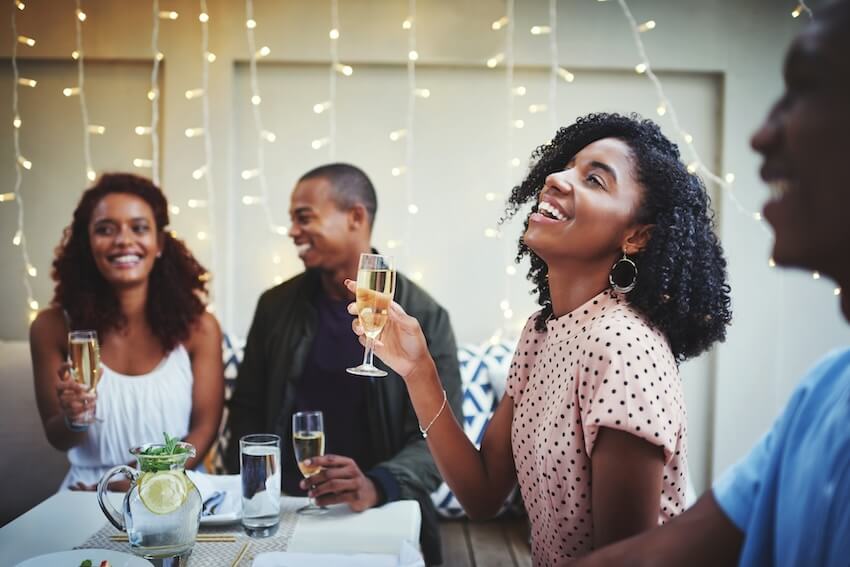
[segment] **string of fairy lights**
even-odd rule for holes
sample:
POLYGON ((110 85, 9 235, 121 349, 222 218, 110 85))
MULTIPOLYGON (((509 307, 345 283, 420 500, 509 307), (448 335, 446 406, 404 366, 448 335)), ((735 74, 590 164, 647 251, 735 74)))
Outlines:
POLYGON ((336 153, 337 141, 336 131, 337 127, 337 114, 336 103, 337 81, 337 67, 340 63, 338 49, 338 41, 340 36, 339 29, 338 0, 331 0, 330 5, 330 20, 331 26, 328 34, 329 38, 329 47, 330 63, 328 71, 328 85, 329 95, 328 122, 329 134, 328 155, 330 161, 334 161, 336 153))
POLYGON ((557 20, 558 16, 557 7, 557 0, 549 0, 549 20, 548 31, 550 63, 550 68, 548 90, 550 129, 554 133, 559 126, 557 107, 557 103, 558 81, 560 72, 559 55, 557 40, 557 20))
MULTIPOLYGON (((416 65, 419 58, 416 42, 417 21, 416 16, 416 0, 408 0, 408 18, 404 21, 409 24, 406 28, 408 41, 407 66, 407 108, 405 146, 405 192, 407 211, 410 217, 404 224, 404 251, 406 267, 410 268, 411 248, 415 217, 420 210, 414 200, 415 186, 415 171, 414 167, 415 145, 415 134, 414 130, 417 94, 416 65)), ((416 281, 422 281, 422 272, 416 271, 410 275, 416 281)))
POLYGON ((264 128, 260 106, 262 101, 257 70, 257 60, 270 55, 270 50, 267 46, 257 49, 255 39, 255 31, 257 27, 257 22, 254 18, 253 0, 246 0, 245 6, 246 12, 245 26, 249 57, 249 67, 251 95, 250 99, 254 128, 257 139, 256 162, 253 168, 242 170, 241 177, 244 182, 254 180, 259 184, 260 196, 244 195, 241 202, 245 205, 261 204, 265 217, 267 227, 271 233, 280 236, 285 236, 288 231, 287 227, 276 222, 270 206, 268 183, 265 168, 265 143, 273 143, 276 139, 276 135, 264 128))
MULTIPOLYGON (((151 46, 153 61, 151 76, 151 85, 147 97, 151 104, 151 118, 150 127, 138 126, 135 130, 137 135, 151 135, 151 160, 152 180, 156 186, 160 186, 159 143, 159 106, 160 102, 159 89, 159 70, 163 55, 159 50, 158 44, 159 40, 159 23, 161 16, 158 0, 152 0, 152 25, 151 46)), ((171 211, 179 214, 179 208, 171 211)))
MULTIPOLYGON (((20 137, 23 124, 18 106, 21 89, 35 88, 39 81, 19 75, 18 48, 36 46, 35 38, 18 34, 16 15, 27 7, 22 0, 14 0, 16 10, 12 10, 13 130, 16 175, 13 192, 0 193, 0 203, 14 201, 17 206, 17 228, 11 243, 20 250, 24 268, 24 282, 31 321, 40 306, 33 293, 32 280, 39 272, 30 260, 24 223, 24 197, 22 189, 26 174, 34 165, 21 152, 20 137)), ((639 59, 634 72, 646 76, 652 83, 659 102, 655 112, 662 117, 668 115, 673 127, 685 145, 689 172, 703 176, 723 189, 737 210, 768 232, 760 213, 749 211, 739 200, 734 187, 735 176, 731 172, 721 175, 711 170, 700 157, 691 134, 684 129, 675 108, 654 71, 641 36, 657 28, 654 20, 639 22, 635 19, 626 0, 616 0, 630 28, 639 59)), ((207 1, 200 0, 202 86, 185 92, 187 100, 198 99, 202 106, 203 126, 185 130, 186 138, 203 138, 205 163, 192 172, 192 178, 205 181, 206 197, 189 199, 188 208, 207 208, 208 228, 197 233, 198 240, 208 240, 212 255, 212 274, 219 270, 214 239, 216 234, 215 187, 212 174, 213 146, 210 126, 209 67, 217 58, 209 49, 207 1)), ((252 0, 246 0, 245 30, 248 44, 252 117, 257 138, 256 161, 253 168, 241 170, 242 181, 258 184, 259 195, 244 193, 241 202, 245 205, 261 205, 268 229, 276 236, 286 236, 288 227, 275 221, 270 205, 265 166, 265 144, 274 142, 277 136, 263 126, 257 61, 270 55, 268 46, 257 48, 255 41, 256 22, 252 0)), ((415 199, 414 132, 417 100, 430 98, 430 89, 417 87, 416 0, 408 0, 408 16, 401 24, 407 35, 407 106, 405 126, 389 133, 391 142, 405 141, 404 163, 390 169, 394 177, 404 176, 407 212, 412 218, 420 211, 415 199)), ((507 158, 507 186, 511 187, 521 162, 513 153, 513 130, 524 127, 524 121, 516 117, 516 98, 526 95, 526 88, 514 82, 515 0, 505 0, 505 16, 491 23, 492 31, 505 31, 504 50, 486 61, 486 67, 493 69, 504 64, 507 98, 506 154, 507 158)), ((151 104, 151 124, 134 127, 136 135, 151 135, 151 156, 133 158, 133 166, 150 170, 154 183, 159 185, 160 168, 159 111, 159 74, 164 55, 158 48, 160 21, 177 21, 179 13, 160 9, 158 0, 152 0, 152 57, 151 84, 147 96, 151 104)), ((330 0, 328 99, 313 105, 315 114, 327 113, 328 135, 313 140, 310 145, 316 150, 327 147, 329 159, 334 160, 337 152, 337 83, 339 76, 351 77, 355 69, 339 60, 340 29, 338 0, 330 0)), ((93 182, 97 175, 92 156, 91 136, 104 135, 107 126, 90 123, 85 86, 85 53, 83 47, 83 30, 88 18, 80 0, 75 0, 76 49, 71 53, 77 69, 77 84, 63 89, 62 94, 67 97, 78 96, 83 127, 83 154, 86 179, 93 182)), ((557 38, 557 0, 548 0, 548 23, 530 27, 531 35, 548 35, 549 67, 547 102, 528 104, 528 114, 547 112, 553 132, 558 125, 557 98, 560 81, 572 83, 575 76, 560 65, 557 38)), ((512 260, 514 244, 504 239, 506 257, 504 298, 499 304, 506 324, 514 317, 511 305, 511 279, 518 271, 512 260)), ((403 240, 387 240, 387 249, 403 247, 405 256, 409 259, 413 219, 406 221, 403 240)), ((794 19, 805 13, 813 19, 813 13, 805 1, 799 1, 790 14, 794 19)), ((486 228, 485 238, 502 238, 499 229, 486 228)), ((495 201, 500 196, 490 191, 485 196, 486 201, 495 201)), ((412 280, 423 280, 422 271, 412 271, 412 280)), ((170 210, 175 215, 180 213, 180 207, 173 203, 170 210)), ((280 264, 280 256, 274 256, 273 263, 280 264)), ((819 280, 820 274, 813 271, 812 277, 819 280)), ((771 257, 768 263, 771 268, 776 265, 771 257)), ((834 294, 839 295, 842 289, 835 287, 834 294)), ((274 282, 279 283, 283 278, 277 275, 274 282)))
MULTIPOLYGON (((721 187, 739 212, 754 221, 765 234, 771 234, 761 213, 748 210, 740 201, 735 192, 734 185, 735 177, 733 173, 729 172, 722 176, 709 168, 701 158, 694 143, 694 138, 682 126, 674 105, 665 92, 662 83, 655 73, 640 35, 656 28, 656 20, 649 20, 639 24, 634 17, 626 0, 616 0, 630 26, 633 39, 641 61, 634 67, 637 74, 644 74, 651 80, 659 100, 656 110, 659 116, 664 116, 669 113, 671 123, 681 139, 685 144, 691 159, 687 167, 689 172, 693 174, 699 173, 721 187)), ((803 9, 812 17, 811 12, 803 2, 790 14, 796 18, 803 9)), ((773 258, 768 258, 769 267, 774 268, 776 264, 773 258)), ((833 290, 834 295, 840 295, 842 289, 836 286, 833 290)), ((811 275, 816 280, 822 276, 815 270, 811 275)))
MULTIPOLYGON (((515 23, 515 0, 506 0, 506 15, 504 60, 505 65, 506 104, 505 133, 506 144, 505 165, 505 185, 508 192, 514 183, 515 170, 519 165, 519 159, 514 157, 514 129, 523 127, 524 123, 520 120, 515 120, 514 111, 514 76, 515 68, 514 45, 515 23)), ((504 333, 509 331, 508 326, 514 315, 511 304, 512 278, 506 275, 504 282, 504 299, 500 302, 503 318, 504 333)), ((514 253, 514 243, 509 239, 503 239, 503 255, 505 264, 511 264, 514 253)))
POLYGON ((35 79, 23 77, 19 74, 17 59, 17 52, 19 44, 33 48, 36 44, 36 40, 29 36, 17 34, 17 12, 25 10, 25 4, 21 1, 16 1, 17 10, 11 10, 12 45, 11 62, 13 73, 12 105, 13 127, 13 142, 15 154, 15 180, 13 192, 0 194, 0 202, 9 201, 15 201, 17 205, 17 228, 12 241, 13 245, 19 248, 21 253, 24 267, 23 283, 27 294, 27 304, 29 308, 29 320, 33 321, 38 311, 39 305, 34 296, 32 285, 30 279, 37 276, 37 270, 30 260, 24 224, 24 197, 21 189, 23 182, 23 173, 32 169, 32 162, 25 158, 21 152, 20 143, 20 131, 23 125, 18 106, 20 87, 34 88, 38 85, 35 79))
MULTIPOLYGON (((201 89, 204 93, 200 98, 202 109, 202 128, 205 160, 203 166, 207 205, 208 238, 211 261, 211 271, 203 276, 208 279, 210 274, 219 274, 218 248, 216 244, 216 220, 215 189, 213 179, 213 152, 210 115, 209 82, 209 67, 211 63, 209 56, 209 22, 210 18, 206 0, 200 0, 200 11, 198 18, 201 29, 201 48, 200 53, 202 82, 201 89)), ((219 280, 214 280, 214 286, 208 291, 211 295, 208 310, 214 311, 214 302, 217 295, 215 291, 219 280)), ((185 133, 188 136, 194 131, 187 129, 185 133)))
POLYGON ((76 0, 75 24, 77 75, 78 83, 76 87, 67 87, 62 91, 65 96, 77 96, 79 101, 83 130, 83 148, 86 176, 89 181, 94 181, 96 177, 96 172, 93 166, 91 150, 91 134, 103 135, 106 129, 103 125, 90 124, 86 100, 84 66, 85 56, 83 48, 83 37, 82 26, 88 17, 82 9, 81 0, 76 0))
POLYGON ((405 223, 403 240, 389 239, 386 244, 389 250, 403 247, 406 268, 412 268, 410 278, 420 283, 425 277, 422 271, 410 265, 411 245, 413 239, 414 217, 420 212, 415 197, 415 173, 414 169, 415 147, 415 129, 417 99, 428 99, 431 95, 431 89, 418 86, 416 70, 420 57, 417 46, 417 23, 416 14, 417 6, 415 0, 408 0, 408 16, 402 21, 401 28, 407 32, 406 80, 407 84, 406 115, 405 126, 389 132, 389 138, 392 143, 404 140, 405 147, 404 152, 405 157, 403 165, 398 165, 392 168, 390 173, 394 177, 405 176, 405 189, 406 211, 410 217, 405 223))

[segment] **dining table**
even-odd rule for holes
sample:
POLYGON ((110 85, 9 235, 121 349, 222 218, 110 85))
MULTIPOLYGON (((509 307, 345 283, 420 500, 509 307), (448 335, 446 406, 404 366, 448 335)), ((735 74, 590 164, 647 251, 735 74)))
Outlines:
MULTIPOLYGON (((371 554, 398 555, 402 548, 418 547, 421 519, 419 505, 416 501, 402 500, 357 513, 351 511, 347 505, 342 504, 329 507, 325 514, 315 516, 288 514, 291 532, 286 538, 285 551, 290 552, 336 554, 371 554)), ((99 508, 95 493, 64 490, 55 494, 0 529, 0 567, 11 567, 31 557, 58 551, 70 550, 81 546, 106 529, 107 520, 99 508)), ((281 496, 282 515, 308 503, 306 498, 281 496)), ((109 493, 109 499, 120 509, 123 493, 109 493)), ((229 528, 238 532, 241 526, 237 523, 229 528)), ((208 543, 195 543, 196 547, 200 545, 215 545, 208 543)), ((197 562, 190 560, 190 567, 197 562)), ((205 533, 203 524, 200 533, 205 533)), ((239 565, 251 565, 247 562, 239 565)))

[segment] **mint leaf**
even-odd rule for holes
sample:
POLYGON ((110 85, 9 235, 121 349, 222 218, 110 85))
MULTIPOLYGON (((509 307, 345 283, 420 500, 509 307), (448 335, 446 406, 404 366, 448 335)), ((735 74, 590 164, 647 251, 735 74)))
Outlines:
POLYGON ((92 561, 89 559, 85 559, 80 565, 80 567, 92 567, 92 561))
POLYGON ((176 446, 179 440, 178 438, 169 436, 169 434, 164 432, 163 434, 165 439, 165 454, 174 454, 176 446))

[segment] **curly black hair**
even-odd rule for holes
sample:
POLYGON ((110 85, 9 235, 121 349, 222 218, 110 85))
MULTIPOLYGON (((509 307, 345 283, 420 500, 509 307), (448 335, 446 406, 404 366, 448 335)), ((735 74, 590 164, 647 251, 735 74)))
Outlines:
POLYGON ((198 321, 205 310, 209 275, 184 244, 167 230, 169 222, 167 201, 162 191, 148 179, 128 173, 111 173, 102 175, 96 184, 84 192, 74 212, 71 225, 65 229, 53 263, 52 278, 56 282, 52 304, 61 306, 68 314, 74 329, 93 329, 102 335, 109 331, 119 330, 127 323, 115 292, 96 266, 91 250, 89 226, 94 209, 105 196, 115 193, 134 195, 144 200, 152 209, 157 231, 163 242, 162 255, 157 259, 149 276, 148 295, 145 310, 147 320, 166 353, 170 351, 179 343, 188 339, 191 326, 198 321))
MULTIPOLYGON (((722 249, 714 230, 714 219, 706 189, 699 177, 690 173, 680 159, 678 147, 663 135, 658 125, 635 114, 628 115, 595 113, 580 118, 570 126, 560 129, 549 143, 540 146, 533 152, 531 170, 521 184, 513 188, 507 203, 503 221, 512 218, 525 203, 533 202, 533 211, 537 210, 537 199, 547 176, 561 170, 584 147, 600 139, 615 138, 629 145, 638 180, 644 191, 634 222, 655 225, 645 248, 632 257, 640 271, 634 290, 626 295, 627 301, 665 335, 678 363, 700 354, 715 342, 724 340, 727 325, 731 322, 730 288, 727 282, 726 263, 722 249)), ((543 308, 535 322, 535 329, 542 332, 553 313, 547 277, 548 267, 523 241, 521 236, 516 260, 530 256, 530 268, 527 278, 536 285, 537 301, 543 308)))

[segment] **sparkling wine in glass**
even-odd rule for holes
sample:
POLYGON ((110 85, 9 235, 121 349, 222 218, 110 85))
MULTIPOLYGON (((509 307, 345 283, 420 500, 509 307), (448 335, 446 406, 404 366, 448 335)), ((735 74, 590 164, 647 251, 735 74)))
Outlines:
MULTIPOLYGON (((71 366, 70 372, 73 379, 91 392, 95 392, 102 373, 98 340, 96 331, 92 330, 69 331, 68 338, 68 343, 69 362, 71 366)), ((95 422, 95 416, 93 410, 86 410, 72 425, 87 425, 95 422)))
MULTIPOLYGON (((324 455, 325 447, 325 441, 323 425, 323 414, 319 411, 306 411, 293 414, 292 423, 292 431, 294 454, 299 469, 306 480, 321 471, 321 467, 312 464, 308 465, 305 461, 324 455)), ((298 514, 322 514, 327 510, 316 505, 314 500, 310 498, 309 504, 297 510, 298 514)))
POLYGON ((388 376, 386 372, 374 366, 373 361, 373 350, 374 342, 380 334, 388 319, 390 306, 392 302, 395 288, 396 275, 393 257, 372 254, 361 254, 356 287, 356 304, 358 311, 358 316, 367 339, 362 365, 352 368, 348 368, 347 372, 358 375, 376 377, 388 376))

